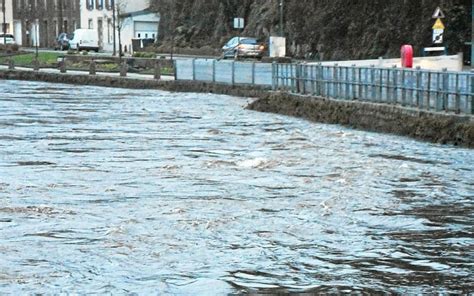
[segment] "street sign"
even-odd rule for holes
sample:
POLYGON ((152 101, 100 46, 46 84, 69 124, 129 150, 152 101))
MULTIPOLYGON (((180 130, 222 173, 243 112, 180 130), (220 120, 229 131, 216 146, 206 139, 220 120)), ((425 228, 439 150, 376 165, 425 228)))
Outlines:
POLYGON ((244 27, 244 19, 242 18, 234 18, 234 29, 243 29, 244 27))
POLYGON ((445 27, 442 21, 440 21, 442 20, 438 18, 432 28, 433 28, 433 30, 437 29, 441 29, 444 30, 445 28, 445 27))
POLYGON ((437 7, 434 13, 433 14, 432 18, 434 19, 438 19, 445 18, 445 14, 443 12, 440 7, 437 7))
POLYGON ((432 40, 433 44, 442 44, 444 40, 443 41, 444 33, 444 29, 433 29, 433 35, 432 40))

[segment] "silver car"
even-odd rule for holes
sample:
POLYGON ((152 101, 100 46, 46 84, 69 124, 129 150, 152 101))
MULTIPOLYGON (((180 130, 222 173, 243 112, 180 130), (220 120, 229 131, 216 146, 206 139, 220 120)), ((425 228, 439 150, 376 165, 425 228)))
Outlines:
POLYGON ((246 57, 261 58, 265 51, 265 46, 259 43, 256 38, 248 37, 234 37, 227 42, 222 48, 223 54, 223 58, 233 58, 237 59, 241 57, 246 57))

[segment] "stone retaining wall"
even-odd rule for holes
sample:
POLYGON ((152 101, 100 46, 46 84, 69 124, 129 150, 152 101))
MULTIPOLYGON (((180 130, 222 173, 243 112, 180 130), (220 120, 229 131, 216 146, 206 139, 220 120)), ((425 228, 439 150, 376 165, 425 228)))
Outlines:
POLYGON ((200 82, 182 81, 166 81, 146 80, 105 76, 75 75, 47 73, 27 71, 11 70, 7 71, 0 71, 0 79, 21 80, 88 85, 137 89, 157 89, 176 92, 195 92, 212 93, 246 97, 254 97, 259 99, 249 105, 248 109, 264 112, 270 112, 299 117, 312 121, 333 124, 339 124, 359 129, 378 132, 391 133, 421 140, 445 144, 450 144, 474 148, 474 117, 423 111, 396 106, 354 101, 344 101, 274 92, 270 92, 266 89, 243 85, 235 86, 200 82))

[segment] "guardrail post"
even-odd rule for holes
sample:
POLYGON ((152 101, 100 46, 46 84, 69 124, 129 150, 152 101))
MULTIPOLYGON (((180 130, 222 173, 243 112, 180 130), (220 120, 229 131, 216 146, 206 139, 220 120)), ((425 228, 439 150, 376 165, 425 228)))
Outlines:
POLYGON ((397 84, 398 80, 397 69, 397 65, 393 65, 391 69, 389 71, 388 83, 389 87, 388 94, 387 94, 389 97, 389 103, 394 104, 397 102, 397 84), (391 73, 392 75, 389 74, 391 73))
POLYGON ((212 80, 215 84, 216 80, 216 63, 217 63, 216 59, 213 59, 212 66, 212 80))
POLYGON ((34 71, 39 71, 39 60, 35 58, 33 61, 33 67, 34 71))
POLYGON ((418 108, 423 108, 423 96, 421 88, 422 88, 422 82, 421 80, 422 76, 421 67, 417 65, 416 70, 416 104, 418 108))
POLYGON ((449 74, 447 68, 443 68, 443 86, 442 105, 442 111, 448 111, 449 109, 449 74))
POLYGON ((296 93, 300 93, 302 89, 301 88, 301 64, 297 63, 299 64, 295 64, 295 79, 296 93))
POLYGON ((455 99, 455 111, 457 114, 461 113, 461 91, 459 88, 459 74, 454 74, 456 75, 455 88, 455 94, 456 92, 455 99))
POLYGON ((356 92, 357 86, 356 88, 357 84, 356 82, 357 77, 356 70, 356 64, 353 64, 352 67, 352 77, 351 81, 352 93, 352 100, 356 100, 357 94, 357 90, 356 92))
POLYGON ((371 81, 370 83, 371 101, 376 101, 375 84, 375 65, 371 65, 370 67, 370 71, 371 81))
POLYGON ((272 90, 275 91, 277 90, 278 86, 278 66, 276 62, 274 60, 272 63, 272 90))
POLYGON ((235 61, 232 61, 231 72, 232 72, 231 75, 231 82, 232 80, 231 84, 234 85, 235 83, 235 61))
POLYGON ((59 63, 59 67, 60 73, 66 73, 66 61, 65 57, 62 57, 62 59, 59 63))
POLYGON ((15 68, 14 60, 13 59, 9 59, 8 62, 8 69, 10 70, 14 70, 15 68))
POLYGON ((406 78, 406 70, 403 68, 402 67, 401 74, 401 82, 402 94, 401 102, 402 106, 405 106, 406 104, 406 78))
POLYGON ((252 85, 255 85, 255 75, 256 65, 254 61, 252 64, 252 77, 251 75, 252 79, 252 85))
POLYGON ((314 94, 318 96, 321 96, 321 80, 320 71, 321 63, 318 63, 315 68, 315 87, 314 94))
POLYGON ((432 78, 431 71, 428 71, 427 74, 428 75, 427 80, 427 104, 426 109, 429 110, 431 109, 431 80, 432 78))
MULTIPOLYGON (((472 75, 471 76, 471 97, 470 95, 471 99, 471 114, 474 114, 474 71, 471 70, 472 75)), ((466 99, 467 101, 467 98, 466 99)))
POLYGON ((155 62, 154 69, 154 79, 156 80, 160 80, 161 78, 161 62, 160 60, 156 60, 155 62))
POLYGON ((122 77, 126 77, 127 75, 128 66, 126 62, 127 61, 123 61, 120 66, 120 76, 122 77))
POLYGON ((338 81, 339 77, 338 73, 339 65, 337 64, 335 64, 333 70, 333 77, 332 77, 333 82, 332 87, 333 85, 333 96, 335 99, 339 99, 338 94, 339 96, 339 86, 338 81))
POLYGON ((196 60, 194 57, 192 60, 192 80, 195 81, 196 79, 196 60))
POLYGON ((96 64, 95 60, 92 59, 90 63, 89 71, 89 75, 96 75, 96 64))
POLYGON ((319 81, 318 79, 319 88, 318 86, 320 96, 325 96, 326 90, 326 82, 324 79, 324 68, 322 64, 323 63, 318 63, 318 71, 319 81))
POLYGON ((384 102, 383 93, 383 70, 380 66, 379 70, 379 74, 378 85, 379 83, 377 90, 378 88, 378 93, 377 97, 378 102, 384 102))

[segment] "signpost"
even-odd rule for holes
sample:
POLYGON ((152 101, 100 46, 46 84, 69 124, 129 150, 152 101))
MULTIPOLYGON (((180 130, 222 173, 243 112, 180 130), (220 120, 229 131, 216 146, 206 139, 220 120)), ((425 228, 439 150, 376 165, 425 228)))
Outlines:
MULTIPOLYGON (((445 16, 444 12, 442 11, 440 7, 437 7, 432 16, 433 19, 436 19, 435 23, 432 28, 433 32, 432 33, 432 43, 435 45, 442 45, 444 42, 444 38, 445 26, 442 20, 445 16)), ((425 54, 432 51, 444 51, 446 55, 446 48, 441 46, 442 47, 438 46, 439 47, 433 47, 425 48, 424 50, 424 54, 425 54)))
POLYGON ((242 18, 234 18, 234 29, 238 29, 240 30, 244 29, 244 19, 242 18))
POLYGON ((433 44, 442 44, 444 40, 443 39, 445 38, 443 38, 445 27, 442 21, 438 18, 436 21, 436 22, 432 28, 433 30, 433 35, 432 40, 433 44))
POLYGON ((440 19, 445 18, 445 14, 443 12, 440 7, 437 7, 437 8, 433 14, 432 18, 435 19, 440 19))

